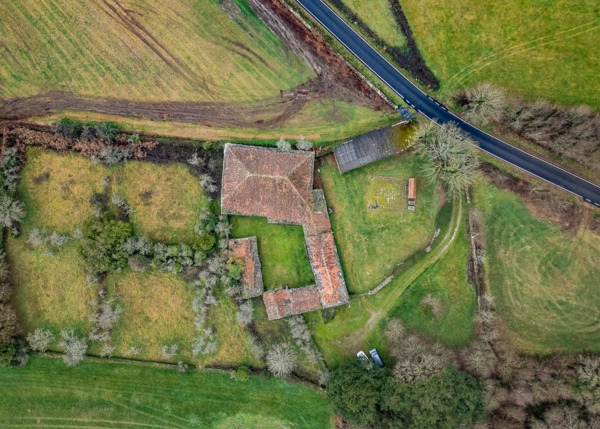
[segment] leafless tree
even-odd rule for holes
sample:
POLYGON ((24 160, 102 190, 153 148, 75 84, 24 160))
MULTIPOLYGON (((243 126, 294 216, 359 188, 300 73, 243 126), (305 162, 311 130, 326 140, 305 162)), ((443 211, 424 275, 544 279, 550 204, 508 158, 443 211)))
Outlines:
POLYGON ((84 358, 88 348, 88 345, 85 339, 77 336, 73 329, 61 331, 61 340, 58 345, 58 346, 64 350, 63 360, 67 366, 77 366, 84 358))
POLYGON ((27 340, 32 351, 44 352, 48 349, 49 344, 53 342, 55 338, 51 331, 46 329, 38 328, 27 336, 27 340))
POLYGON ((296 355, 288 343, 274 344, 267 353, 266 358, 267 365, 270 372, 277 377, 287 377, 295 367, 296 355))

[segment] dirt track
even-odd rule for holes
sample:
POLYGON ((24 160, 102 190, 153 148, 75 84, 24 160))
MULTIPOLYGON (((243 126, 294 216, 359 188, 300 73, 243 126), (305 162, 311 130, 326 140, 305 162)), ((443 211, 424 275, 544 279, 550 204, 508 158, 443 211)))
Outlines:
POLYGON ((292 14, 276 0, 250 1, 259 15, 281 38, 285 40, 292 51, 299 55, 319 75, 316 79, 291 90, 282 91, 281 96, 245 104, 205 102, 134 102, 126 99, 94 98, 80 97, 70 92, 52 92, 31 97, 8 100, 0 105, 0 119, 9 120, 19 120, 37 116, 49 115, 57 111, 68 110, 82 111, 163 121, 171 121, 200 124, 213 127, 267 129, 281 125, 300 111, 307 101, 327 98, 350 102, 377 110, 391 109, 384 100, 364 82, 360 78, 336 52, 328 45, 316 31, 310 31, 292 14))

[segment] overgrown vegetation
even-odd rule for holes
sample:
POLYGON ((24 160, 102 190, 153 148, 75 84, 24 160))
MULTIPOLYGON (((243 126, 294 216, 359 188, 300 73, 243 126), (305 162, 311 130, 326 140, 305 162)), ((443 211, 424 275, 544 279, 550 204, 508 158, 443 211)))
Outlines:
POLYGON ((486 82, 457 94, 457 101, 464 106, 468 117, 480 123, 485 123, 490 121, 500 123, 526 139, 550 151, 558 157, 565 157, 597 172, 600 171, 600 157, 598 149, 600 145, 600 113, 587 106, 581 105, 570 107, 553 105, 544 100, 539 100, 533 103, 515 99, 507 100, 502 90, 486 82))
POLYGON ((470 427, 485 417, 485 411, 482 393, 476 379, 467 374, 448 367, 441 373, 425 380, 412 383, 402 383, 387 375, 385 371, 376 367, 368 369, 362 361, 350 360, 343 363, 341 367, 333 373, 327 388, 327 398, 334 411, 340 414, 347 420, 358 425, 370 424, 385 428, 399 427, 422 428, 453 428, 463 426, 470 427))
POLYGON ((419 126, 415 137, 417 153, 426 161, 422 171, 426 178, 433 183, 440 181, 445 185, 450 196, 458 195, 470 186, 477 174, 479 166, 479 159, 475 151, 475 143, 464 135, 455 124, 449 123, 439 127, 431 121, 422 121, 419 126))

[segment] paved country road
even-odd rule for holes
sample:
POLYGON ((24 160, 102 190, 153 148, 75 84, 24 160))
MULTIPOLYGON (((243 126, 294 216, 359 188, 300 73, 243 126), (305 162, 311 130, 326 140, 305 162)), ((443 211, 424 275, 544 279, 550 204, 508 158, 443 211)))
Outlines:
POLYGON ((424 116, 441 124, 451 121, 456 122, 461 129, 479 144, 480 149, 536 176, 568 191, 582 198, 586 201, 600 208, 600 187, 590 182, 514 147, 482 131, 459 118, 442 105, 424 93, 383 57, 347 24, 328 6, 321 0, 295 0, 362 62, 397 94, 424 116))

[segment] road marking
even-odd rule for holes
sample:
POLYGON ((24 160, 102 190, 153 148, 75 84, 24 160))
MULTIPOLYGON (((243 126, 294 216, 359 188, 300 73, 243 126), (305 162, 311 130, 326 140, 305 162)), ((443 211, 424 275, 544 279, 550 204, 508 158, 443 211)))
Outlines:
POLYGON ((585 198, 585 202, 586 201, 591 203, 592 201, 589 199, 585 198))

